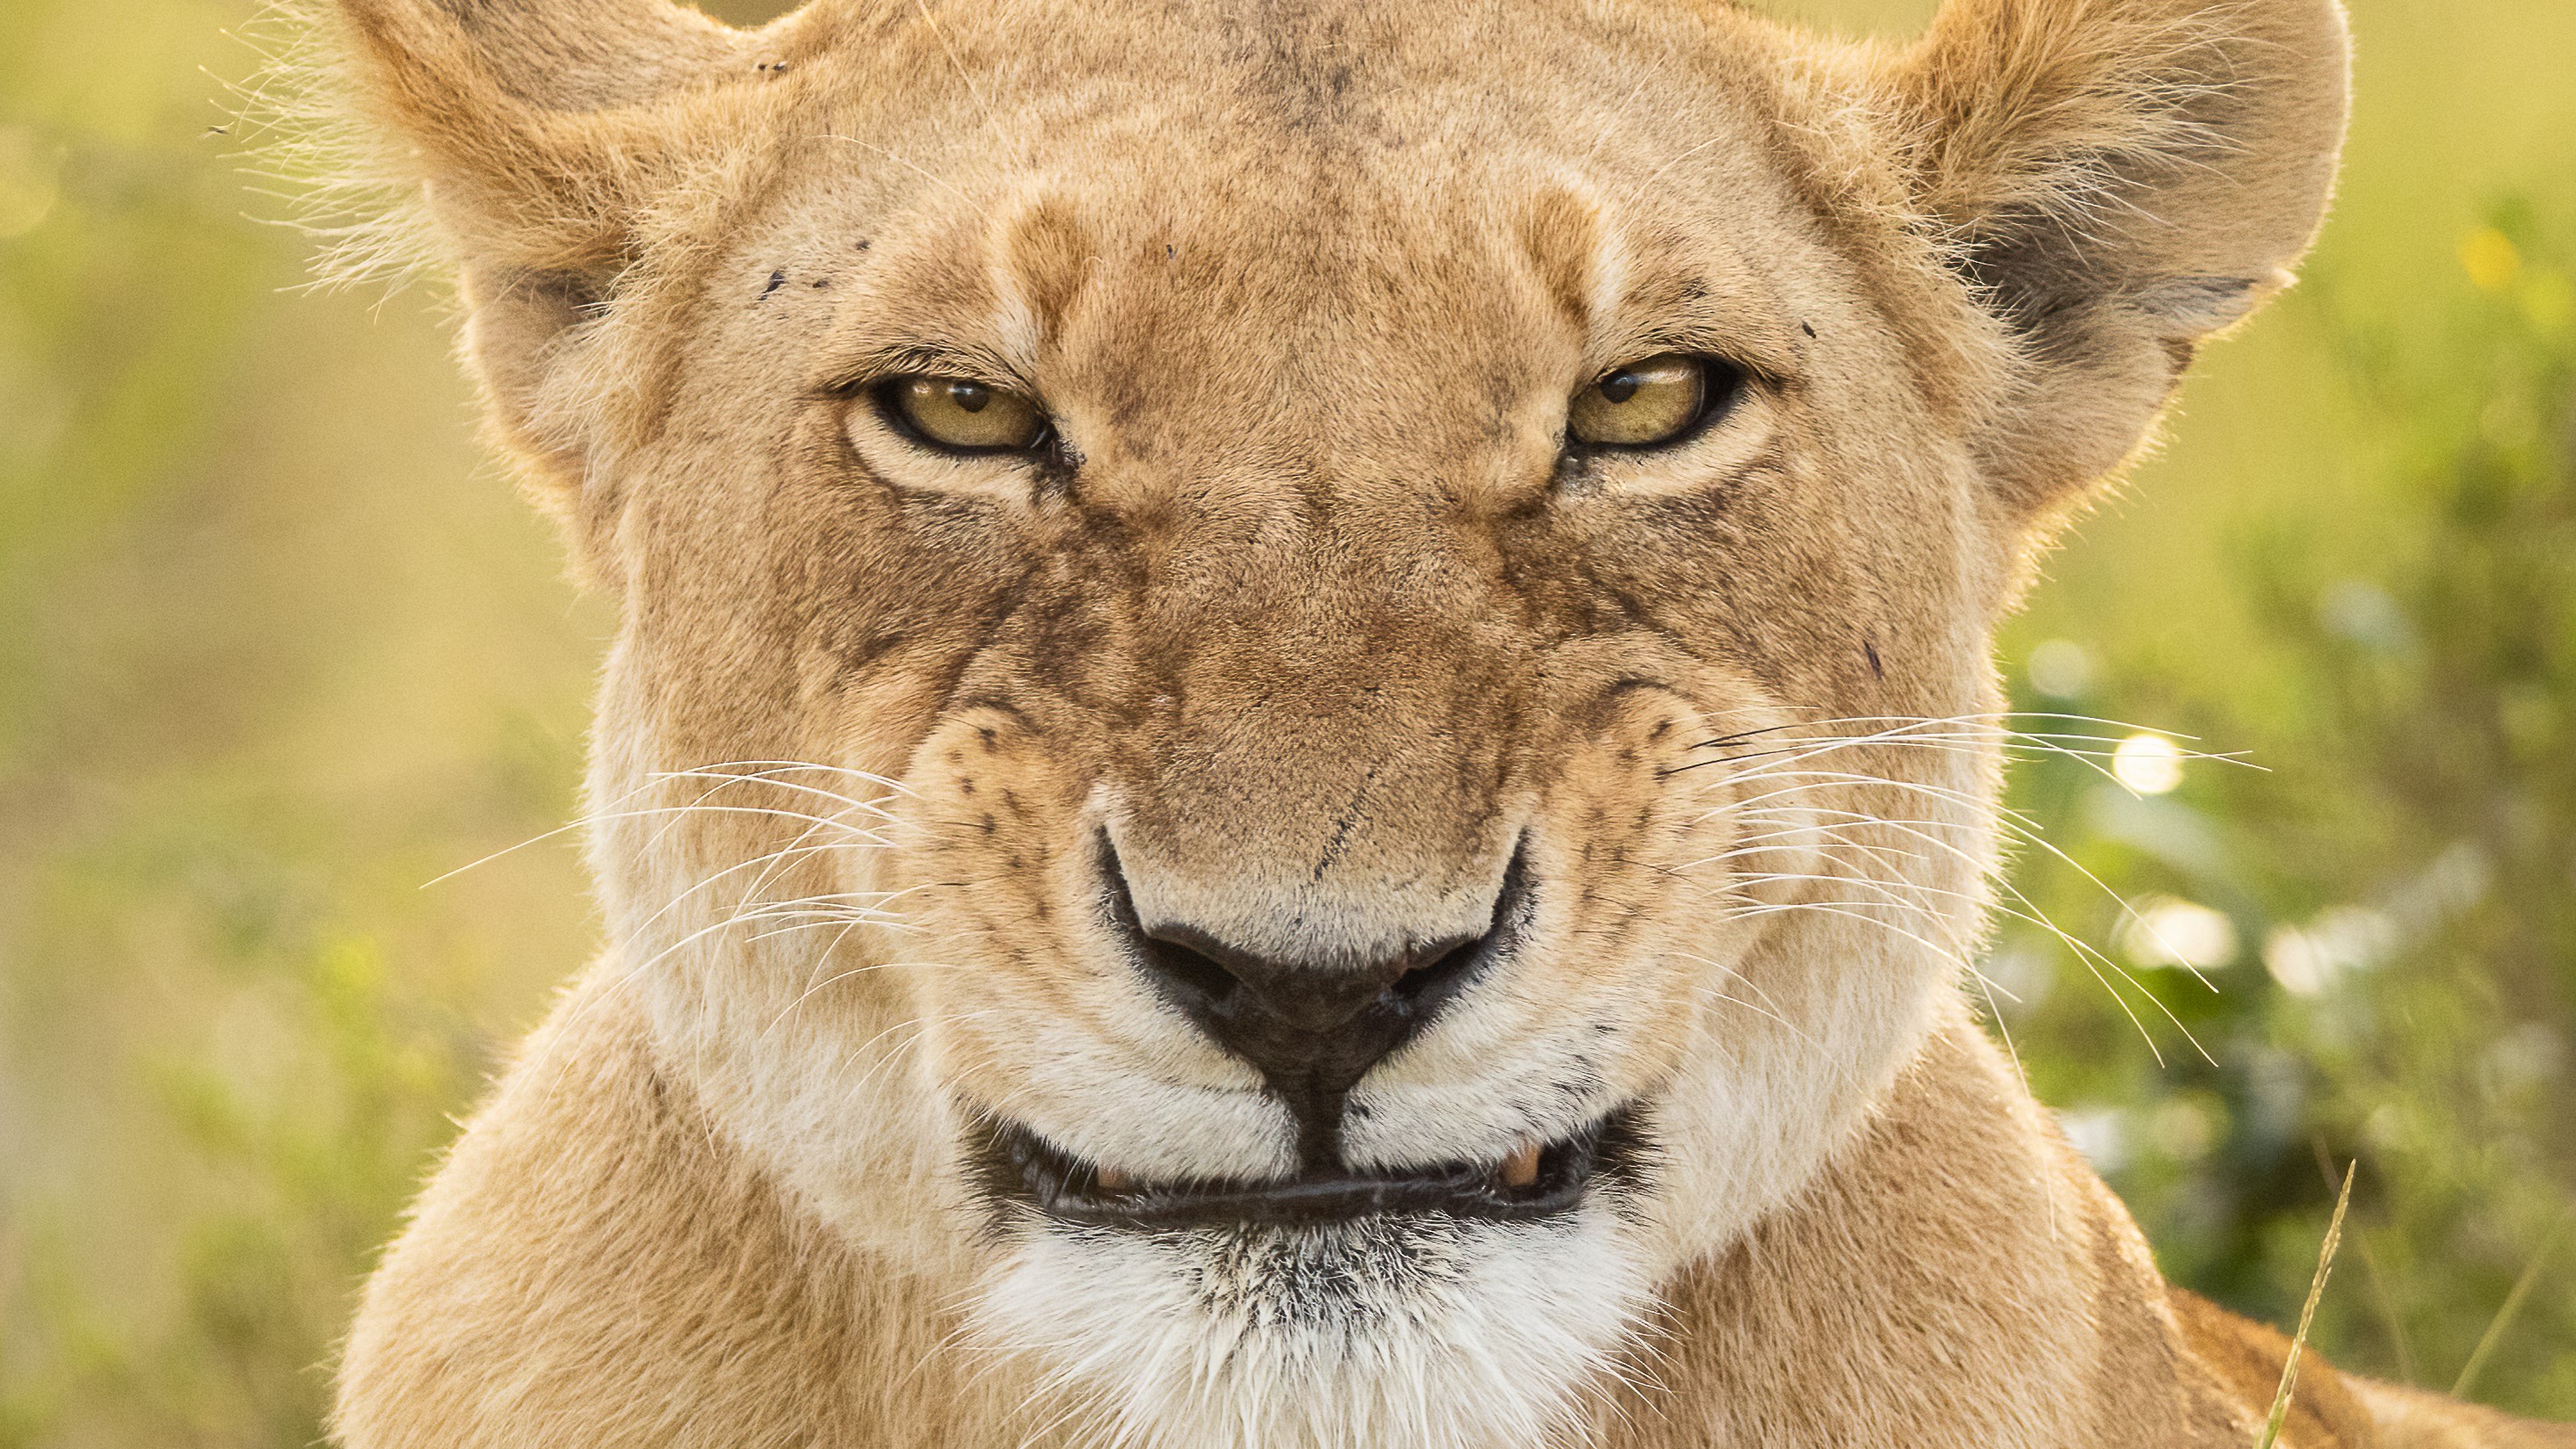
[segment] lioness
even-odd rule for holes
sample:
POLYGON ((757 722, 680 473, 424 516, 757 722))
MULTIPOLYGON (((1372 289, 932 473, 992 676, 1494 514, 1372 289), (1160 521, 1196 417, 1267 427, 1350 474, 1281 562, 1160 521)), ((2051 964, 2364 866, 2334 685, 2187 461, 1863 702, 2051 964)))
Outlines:
MULTIPOLYGON (((320 15, 381 165, 455 263, 491 424, 623 622, 605 674, 591 778, 592 856, 612 940, 475 1116, 371 1281, 341 1366, 336 1435, 346 1445, 1339 1446, 2250 1446, 2288 1345, 2161 1282, 2133 1225, 1971 1019, 1961 987, 1994 872, 2001 729, 1989 641, 2056 523, 2137 448, 2196 347, 2282 286, 2326 205, 2345 113, 2346 33, 2334 0, 1955 0, 1903 51, 1819 42, 1715 1, 827 0, 755 33, 655 0, 345 0, 320 15)), ((2345 1377, 2309 1358, 2284 1437, 2291 1446, 2568 1444, 2570 1435, 2345 1377)))

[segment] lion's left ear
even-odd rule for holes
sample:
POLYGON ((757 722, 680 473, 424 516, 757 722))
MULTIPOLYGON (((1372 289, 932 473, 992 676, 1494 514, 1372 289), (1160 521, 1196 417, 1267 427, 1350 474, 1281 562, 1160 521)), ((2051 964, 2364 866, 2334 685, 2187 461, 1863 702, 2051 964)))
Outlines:
POLYGON ((2022 346, 2014 389, 1976 441, 1989 475, 2024 516, 2040 515, 2115 468, 2135 449, 2203 338, 2240 320, 2284 284, 2318 228, 2332 185, 2347 112, 2348 35, 2337 0, 1948 0, 1924 38, 1897 59, 1889 76, 1918 206, 1953 247, 1953 261, 2022 346))

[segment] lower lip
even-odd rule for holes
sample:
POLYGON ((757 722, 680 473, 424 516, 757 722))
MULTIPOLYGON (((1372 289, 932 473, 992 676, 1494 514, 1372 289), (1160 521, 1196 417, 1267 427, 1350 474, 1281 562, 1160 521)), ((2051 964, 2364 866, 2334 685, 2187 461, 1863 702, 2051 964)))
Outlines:
POLYGON ((1316 1226, 1384 1214, 1440 1215, 1489 1221, 1536 1221, 1568 1212, 1577 1207, 1596 1180, 1620 1168, 1631 1131, 1623 1111, 1545 1149, 1534 1182, 1508 1187, 1492 1165, 1453 1164, 1401 1173, 1350 1173, 1312 1176, 1284 1182, 1145 1185, 1114 1192, 1101 1188, 1096 1171, 1047 1145, 1027 1130, 1001 1121, 986 1124, 978 1146, 994 1196, 1031 1204, 1053 1219, 1080 1225, 1144 1230, 1243 1225, 1316 1226))

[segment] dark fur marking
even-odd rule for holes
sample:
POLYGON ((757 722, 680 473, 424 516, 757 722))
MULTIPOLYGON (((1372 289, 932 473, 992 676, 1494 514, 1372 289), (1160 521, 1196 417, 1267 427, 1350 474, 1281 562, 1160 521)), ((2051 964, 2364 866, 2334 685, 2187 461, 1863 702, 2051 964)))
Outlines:
POLYGON ((1329 869, 1339 858, 1346 847, 1349 836, 1360 818, 1360 807, 1382 767, 1372 766, 1338 820, 1333 835, 1321 852, 1312 873, 1312 881, 1320 883, 1329 869))
POLYGON ((1035 732, 1035 725, 1031 718, 1019 707, 989 695, 953 696, 943 704, 943 711, 952 714, 961 714, 978 711, 983 711, 1007 716, 1013 725, 1024 731, 1035 732))
POLYGON ((979 623, 974 640, 956 653, 946 686, 942 691, 941 714, 950 716, 980 709, 1002 714, 1028 733, 1036 733, 1035 724, 1024 710, 990 695, 961 696, 973 666, 994 648, 999 637, 1027 601, 1037 568, 1024 568, 1019 577, 999 592, 985 618, 979 623))
POLYGON ((842 669, 846 674, 863 670, 888 653, 901 647, 906 641, 906 635, 896 633, 871 636, 845 655, 842 664, 842 669))

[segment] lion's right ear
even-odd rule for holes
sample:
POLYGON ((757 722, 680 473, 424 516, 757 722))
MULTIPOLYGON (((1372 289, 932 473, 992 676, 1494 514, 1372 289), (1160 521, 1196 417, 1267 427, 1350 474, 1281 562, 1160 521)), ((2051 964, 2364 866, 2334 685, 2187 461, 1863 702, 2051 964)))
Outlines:
POLYGON ((540 397, 565 333, 602 309, 640 249, 639 229, 723 130, 724 93, 753 78, 749 36, 664 0, 310 0, 335 43, 326 54, 338 106, 374 132, 376 171, 421 202, 440 250, 458 270, 468 314, 466 349, 484 384, 494 423, 512 446, 569 489, 585 470, 577 444, 538 416, 540 397))
POLYGON ((2138 445, 2201 339, 2240 320, 2282 285, 2317 229, 2332 185, 2346 117, 2347 36, 2338 0, 1947 0, 1926 36, 1890 67, 1898 134, 1920 213, 1940 235, 1952 262, 2018 342, 2014 384, 1976 442, 1988 475, 2023 517, 2040 517, 2119 464, 2138 445))

